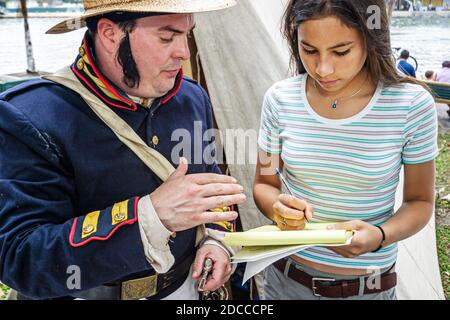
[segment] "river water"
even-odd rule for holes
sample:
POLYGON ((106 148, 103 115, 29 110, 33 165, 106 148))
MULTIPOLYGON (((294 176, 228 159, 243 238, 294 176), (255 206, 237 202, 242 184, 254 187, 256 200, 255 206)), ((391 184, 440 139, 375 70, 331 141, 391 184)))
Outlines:
MULTIPOLYGON (((450 60, 450 18, 434 17, 430 18, 397 18, 393 20, 392 35, 392 47, 398 47, 407 48, 419 63, 418 75, 422 75, 427 70, 439 70, 443 60, 450 60)), ((83 36, 84 30, 78 30, 67 34, 57 35, 45 35, 45 31, 62 19, 48 18, 34 18, 29 20, 36 65, 37 69, 43 71, 55 71, 61 67, 69 64, 74 60, 83 36)), ((25 71, 27 66, 23 30, 23 23, 21 19, 0 19, 0 75, 25 71)))

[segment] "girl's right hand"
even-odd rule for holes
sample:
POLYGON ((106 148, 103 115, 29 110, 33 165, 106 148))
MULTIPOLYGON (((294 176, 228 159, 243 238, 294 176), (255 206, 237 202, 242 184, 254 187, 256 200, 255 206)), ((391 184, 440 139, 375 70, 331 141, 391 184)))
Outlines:
POLYGON ((305 217, 309 222, 312 217, 314 210, 312 206, 305 201, 297 198, 293 196, 285 194, 280 194, 277 201, 273 205, 272 209, 273 209, 274 218, 273 218, 277 225, 281 230, 303 230, 306 224, 305 217))

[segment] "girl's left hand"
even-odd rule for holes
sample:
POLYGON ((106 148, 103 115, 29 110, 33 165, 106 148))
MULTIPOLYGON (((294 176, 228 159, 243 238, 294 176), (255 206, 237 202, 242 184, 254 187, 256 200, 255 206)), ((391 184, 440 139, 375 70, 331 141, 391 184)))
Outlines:
POLYGON ((370 224, 360 220, 355 220, 347 222, 328 226, 327 229, 332 230, 334 229, 339 230, 354 230, 354 235, 351 244, 346 246, 336 247, 328 247, 328 249, 333 251, 342 256, 348 258, 354 258, 369 252, 376 250, 380 245, 383 237, 381 231, 376 227, 370 224))

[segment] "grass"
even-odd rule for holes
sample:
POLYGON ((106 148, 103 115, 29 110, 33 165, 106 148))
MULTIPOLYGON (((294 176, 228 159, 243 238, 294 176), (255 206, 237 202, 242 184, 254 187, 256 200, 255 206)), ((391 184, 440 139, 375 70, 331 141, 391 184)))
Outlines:
POLYGON ((440 267, 442 283, 444 291, 445 296, 447 300, 450 300, 450 265, 449 261, 450 251, 450 226, 442 225, 437 226, 437 242, 438 256, 440 267))
POLYGON ((438 196, 436 200, 436 208, 443 209, 450 209, 450 202, 447 200, 441 198, 444 196, 450 194, 450 189, 449 185, 450 177, 449 173, 450 163, 450 133, 440 133, 438 139, 438 144, 440 151, 440 153, 436 160, 436 189, 438 192, 438 196))
POLYGON ((440 153, 436 161, 436 188, 437 192, 436 205, 436 210, 437 224, 436 229, 437 241, 438 257, 440 268, 442 283, 446 299, 450 301, 450 265, 449 261, 450 253, 450 202, 443 198, 450 193, 449 180, 450 182, 450 174, 449 170, 450 166, 450 133, 441 133, 439 135, 438 142, 440 153))
POLYGON ((0 300, 2 300, 6 299, 8 292, 9 292, 9 288, 3 284, 1 282, 0 285, 0 300))

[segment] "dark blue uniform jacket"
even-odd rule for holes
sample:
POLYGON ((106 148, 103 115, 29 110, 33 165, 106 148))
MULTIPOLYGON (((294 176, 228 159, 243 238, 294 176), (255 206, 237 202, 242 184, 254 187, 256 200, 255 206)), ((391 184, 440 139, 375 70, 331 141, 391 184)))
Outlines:
MULTIPOLYGON (((72 292, 67 285, 69 266, 77 266, 81 272, 81 287, 85 290, 107 283, 133 278, 151 273, 152 269, 144 254, 137 218, 137 202, 139 198, 149 194, 162 183, 130 149, 120 141, 114 134, 90 109, 77 93, 49 81, 37 80, 16 87, 0 95, 0 280, 28 297, 42 299, 69 296, 72 292), (118 203, 126 204, 125 218, 121 221, 114 221, 114 206, 118 203), (87 230, 83 224, 87 215, 95 212, 96 230, 87 230)), ((189 141, 182 141, 191 147, 194 154, 194 137, 204 150, 212 141, 203 141, 203 131, 213 127, 211 106, 205 91, 192 80, 179 77, 176 86, 170 95, 156 100, 149 110, 139 105, 135 110, 117 107, 110 107, 136 131, 141 138, 171 161, 171 153, 180 140, 172 141, 172 132, 181 128, 190 134, 189 141)), ((176 259, 175 266, 195 250, 195 229, 177 233, 170 243, 171 250, 176 259)), ((189 166, 189 173, 220 172, 216 164, 203 163, 189 166)), ((181 152, 179 156, 191 157, 181 152)))

